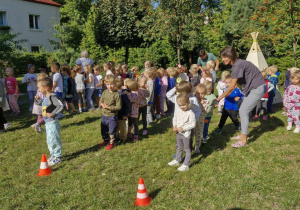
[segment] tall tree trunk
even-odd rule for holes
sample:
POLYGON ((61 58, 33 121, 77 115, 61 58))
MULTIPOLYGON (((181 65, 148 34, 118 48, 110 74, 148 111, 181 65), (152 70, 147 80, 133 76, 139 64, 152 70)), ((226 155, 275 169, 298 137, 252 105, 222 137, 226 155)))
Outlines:
POLYGON ((296 53, 297 42, 295 36, 293 39, 293 45, 294 59, 294 67, 297 67, 297 51, 296 53))
POLYGON ((125 64, 128 64, 129 54, 129 48, 127 45, 125 48, 125 64))
POLYGON ((180 59, 180 47, 177 47, 177 52, 178 64, 181 64, 180 59))

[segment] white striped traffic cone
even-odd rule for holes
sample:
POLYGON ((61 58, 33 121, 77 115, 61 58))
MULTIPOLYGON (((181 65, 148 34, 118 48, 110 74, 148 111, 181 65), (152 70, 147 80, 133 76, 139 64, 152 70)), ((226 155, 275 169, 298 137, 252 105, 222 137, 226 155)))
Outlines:
POLYGON ((41 161, 40 168, 39 172, 37 176, 46 176, 50 175, 52 171, 51 170, 48 165, 47 159, 45 155, 43 153, 41 161))
POLYGON ((135 203, 135 205, 140 206, 148 206, 150 204, 151 198, 148 196, 147 191, 145 187, 144 181, 143 178, 140 178, 138 186, 137 197, 135 203))

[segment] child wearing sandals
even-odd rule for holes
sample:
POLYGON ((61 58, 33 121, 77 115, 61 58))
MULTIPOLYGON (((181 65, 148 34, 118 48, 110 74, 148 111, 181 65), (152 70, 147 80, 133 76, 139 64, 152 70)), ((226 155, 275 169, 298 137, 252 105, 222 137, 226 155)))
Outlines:
MULTIPOLYGON (((207 113, 209 112, 210 108, 209 101, 205 99, 205 95, 207 94, 207 90, 206 86, 202 84, 198 84, 195 88, 195 89, 194 93, 198 101, 199 106, 201 111, 199 118, 196 123, 196 125, 193 133, 195 137, 195 153, 198 154, 200 153, 201 139, 203 135, 204 121, 207 113)), ((192 135, 190 146, 192 149, 193 137, 193 136, 192 135)))
MULTIPOLYGON (((229 71, 223 71, 221 75, 221 79, 219 80, 216 88, 218 92, 218 97, 220 97, 223 93, 226 87, 225 81, 225 77, 226 77, 231 74, 230 73, 229 71)), ((225 98, 224 98, 220 100, 218 106, 218 114, 221 114, 222 112, 222 106, 224 106, 225 98)))
POLYGON ((142 135, 144 136, 147 135, 147 97, 151 96, 149 91, 146 87, 147 82, 147 78, 143 75, 138 78, 138 83, 139 87, 138 91, 139 103, 139 115, 143 114, 142 115, 143 131, 142 135))
POLYGON ((138 88, 138 84, 136 80, 134 79, 128 79, 126 82, 127 88, 131 91, 127 93, 128 98, 131 103, 131 110, 128 119, 128 137, 132 139, 132 135, 131 131, 133 127, 134 129, 134 131, 133 136, 134 134, 133 140, 134 142, 138 141, 138 124, 139 106, 138 88))
POLYGON ((291 74, 291 83, 285 91, 283 101, 288 117, 288 126, 285 128, 289 131, 292 130, 292 125, 294 121, 294 123, 296 127, 294 131, 292 132, 296 133, 300 133, 300 118, 299 120, 300 112, 300 71, 295 71, 295 72, 291 74))
POLYGON ((176 100, 179 107, 179 109, 174 113, 173 122, 173 131, 177 132, 176 137, 176 144, 177 146, 176 159, 175 159, 168 163, 168 165, 173 166, 178 166, 182 160, 182 153, 183 147, 184 147, 186 155, 183 164, 176 170, 181 171, 185 171, 189 170, 191 156, 190 139, 191 135, 191 131, 194 127, 195 129, 196 121, 195 115, 194 113, 190 108, 189 103, 190 105, 189 95, 184 93, 183 94, 179 94, 176 100))
MULTIPOLYGON (((41 99, 45 98, 45 94, 44 96, 40 91, 37 91, 37 93, 35 97, 32 113, 32 114, 36 114, 38 118, 37 119, 36 123, 32 124, 31 126, 33 130, 37 133, 43 132, 42 131, 41 125, 45 123, 44 120, 42 113, 42 108, 41 104, 38 103, 38 100, 43 100, 41 99)), ((38 82, 39 81, 49 76, 45 73, 41 73, 40 75, 39 73, 37 80, 38 78, 38 82)))

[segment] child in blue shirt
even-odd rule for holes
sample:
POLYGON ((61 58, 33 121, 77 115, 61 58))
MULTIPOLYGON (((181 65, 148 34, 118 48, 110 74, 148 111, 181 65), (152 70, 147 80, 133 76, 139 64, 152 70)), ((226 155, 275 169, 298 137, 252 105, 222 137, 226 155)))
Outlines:
MULTIPOLYGON (((236 87, 231 93, 230 95, 225 98, 225 103, 223 109, 221 118, 219 123, 218 128, 216 131, 217 134, 221 134, 223 126, 224 126, 228 117, 230 117, 232 121, 235 125, 235 130, 238 131, 240 126, 239 127, 238 112, 239 107, 238 104, 239 100, 243 97, 243 95, 238 87, 236 87)), ((225 77, 225 83, 227 88, 224 91, 229 87, 232 81, 232 77, 231 75, 227 75, 229 76, 225 77)))
POLYGON ((265 70, 268 75, 270 75, 269 79, 270 83, 274 85, 275 88, 271 91, 270 91, 268 95, 269 95, 267 106, 267 111, 268 113, 272 113, 272 107, 274 98, 276 94, 276 86, 279 80, 278 79, 277 72, 278 70, 276 66, 271 66, 266 69, 265 70))
MULTIPOLYGON (((176 78, 177 78, 179 74, 175 67, 170 67, 168 68, 167 69, 167 73, 169 77, 168 80, 168 85, 167 92, 174 88, 176 84, 176 78)), ((169 114, 173 114, 174 112, 175 107, 174 103, 168 100, 167 101, 167 111, 164 113, 169 114)))

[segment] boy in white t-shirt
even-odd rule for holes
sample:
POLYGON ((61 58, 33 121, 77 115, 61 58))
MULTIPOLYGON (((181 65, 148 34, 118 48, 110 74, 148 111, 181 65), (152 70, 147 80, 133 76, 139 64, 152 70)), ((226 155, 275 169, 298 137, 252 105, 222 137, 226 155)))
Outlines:
POLYGON ((98 107, 99 110, 101 107, 99 103, 100 99, 102 95, 103 79, 102 75, 100 75, 101 69, 100 65, 96 65, 93 69, 94 69, 94 78, 95 90, 94 92, 96 100, 96 103, 98 107))
POLYGON ((58 62, 54 62, 53 64, 52 62, 51 69, 53 77, 52 80, 53 78, 53 86, 52 91, 56 93, 55 94, 61 99, 62 98, 63 90, 63 78, 60 72, 59 73, 60 69, 60 64, 58 62))
POLYGON ((22 82, 23 83, 27 84, 27 90, 29 98, 29 102, 30 106, 29 110, 31 113, 33 106, 34 98, 36 94, 37 90, 37 75, 35 72, 35 66, 31 64, 29 64, 28 67, 28 73, 24 75, 24 79, 23 77, 22 82))

